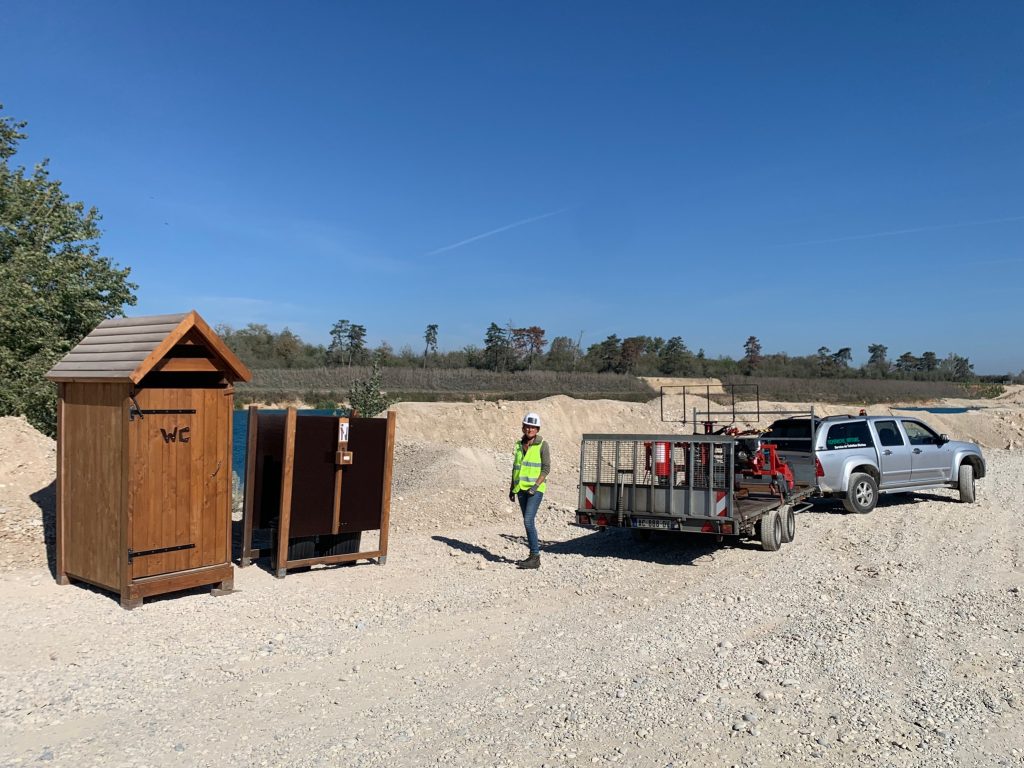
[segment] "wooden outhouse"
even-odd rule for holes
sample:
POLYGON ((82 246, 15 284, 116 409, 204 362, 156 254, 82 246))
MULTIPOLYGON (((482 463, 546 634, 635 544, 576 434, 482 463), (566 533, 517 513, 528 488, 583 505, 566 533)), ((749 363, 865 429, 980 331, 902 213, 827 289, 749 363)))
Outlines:
POLYGON ((112 319, 101 323, 46 374, 58 387, 56 575, 59 584, 76 579, 120 593, 122 607, 136 607, 148 596, 213 584, 225 590, 233 586, 231 555, 231 440, 234 382, 250 380, 250 372, 195 311, 184 314, 112 319))

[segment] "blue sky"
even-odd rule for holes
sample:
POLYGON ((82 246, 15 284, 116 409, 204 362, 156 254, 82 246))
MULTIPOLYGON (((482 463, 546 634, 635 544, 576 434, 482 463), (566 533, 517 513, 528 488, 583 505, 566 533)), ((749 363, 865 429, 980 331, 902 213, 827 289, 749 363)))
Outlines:
POLYGON ((198 310, 211 323, 286 325, 309 342, 326 342, 331 324, 342 318, 367 326, 369 342, 422 348, 425 325, 437 322, 442 350, 480 344, 489 323, 537 326, 593 344, 610 335, 681 336, 692 349, 738 357, 749 334, 759 336, 765 351, 804 354, 849 346, 863 363, 870 343, 884 343, 893 359, 905 351, 965 354, 981 373, 1024 369, 1024 4, 1017 2, 706 3, 496 2, 365 3, 253 2, 96 3, 7 0, 0 29, 0 99, 7 115, 30 122, 19 165, 47 157, 68 193, 103 212, 102 253, 131 268, 140 300, 132 315, 198 310))

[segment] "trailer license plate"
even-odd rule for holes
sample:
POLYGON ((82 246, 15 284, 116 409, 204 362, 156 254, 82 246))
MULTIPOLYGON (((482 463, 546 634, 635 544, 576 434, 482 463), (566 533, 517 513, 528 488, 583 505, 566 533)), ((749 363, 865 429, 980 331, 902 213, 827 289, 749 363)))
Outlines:
POLYGON ((668 519, 646 518, 637 518, 635 521, 635 526, 639 528, 660 529, 667 530, 671 529, 671 523, 668 519))

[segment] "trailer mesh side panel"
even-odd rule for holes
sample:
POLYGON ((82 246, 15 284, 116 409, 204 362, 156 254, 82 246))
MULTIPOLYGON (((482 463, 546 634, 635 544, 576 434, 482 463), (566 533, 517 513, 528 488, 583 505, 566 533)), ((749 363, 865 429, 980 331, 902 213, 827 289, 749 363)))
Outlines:
POLYGON ((601 439, 583 441, 581 460, 581 483, 588 484, 668 485, 670 480, 673 487, 692 487, 696 489, 708 489, 710 480, 713 489, 727 489, 727 465, 729 444, 705 442, 667 442, 601 439), (692 484, 688 482, 687 474, 692 466, 692 484))

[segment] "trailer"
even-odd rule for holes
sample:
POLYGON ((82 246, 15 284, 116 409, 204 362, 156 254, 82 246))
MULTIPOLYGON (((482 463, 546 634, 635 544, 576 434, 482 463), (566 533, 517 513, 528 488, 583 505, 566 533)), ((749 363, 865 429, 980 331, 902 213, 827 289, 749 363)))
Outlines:
MULTIPOLYGON (((767 414, 762 412, 758 399, 754 409, 737 409, 736 390, 726 394, 724 408, 716 411, 709 391, 706 408, 693 410, 694 434, 584 434, 581 442, 579 496, 574 525, 590 529, 631 528, 642 539, 651 531, 703 533, 721 537, 757 539, 765 551, 775 551, 796 537, 796 515, 810 507, 809 499, 817 493, 815 454, 792 466, 781 460, 774 445, 760 441, 758 429, 742 430, 735 426, 743 417, 759 423, 767 414), (731 420, 719 427, 725 417, 731 420)), ((773 411, 770 416, 807 415, 808 411, 773 411)))

